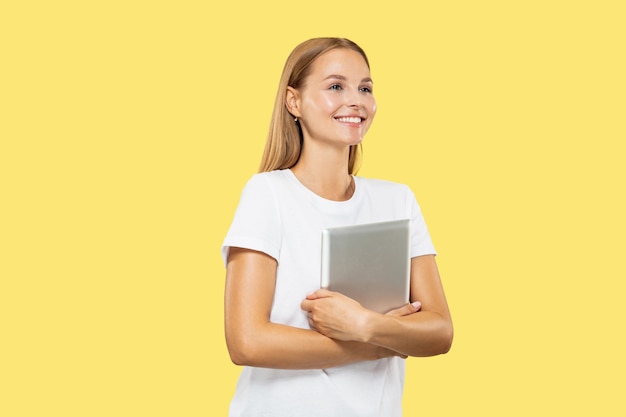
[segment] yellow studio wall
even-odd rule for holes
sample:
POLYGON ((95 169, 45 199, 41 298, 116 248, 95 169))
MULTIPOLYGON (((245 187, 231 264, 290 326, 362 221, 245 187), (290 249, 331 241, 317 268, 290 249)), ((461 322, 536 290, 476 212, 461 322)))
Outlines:
POLYGON ((439 253, 438 260, 454 319, 456 336, 452 351, 443 357, 408 359, 404 415, 481 416, 623 415, 626 411, 622 398, 625 371, 623 331, 625 205, 624 200, 625 115, 624 6, 619 1, 433 2, 298 3, 288 2, 81 2, 22 2, 0 6, 0 356, 0 416, 225 416, 239 371, 229 360, 222 335, 224 269, 219 250, 245 181, 257 170, 282 65, 291 49, 301 41, 314 36, 347 36, 364 47, 371 61, 379 114, 364 144, 364 161, 360 174, 407 183, 415 190, 439 253))

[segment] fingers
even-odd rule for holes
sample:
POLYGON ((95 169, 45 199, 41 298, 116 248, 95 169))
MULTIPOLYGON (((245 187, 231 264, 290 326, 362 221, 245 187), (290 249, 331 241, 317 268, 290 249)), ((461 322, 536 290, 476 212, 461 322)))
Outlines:
POLYGON ((394 316, 398 317, 405 316, 415 313, 420 310, 421 306, 421 302, 417 301, 416 302, 410 303, 403 306, 397 309, 392 310, 386 313, 388 315, 394 316))
POLYGON ((301 304, 301 308, 305 311, 311 312, 314 304, 313 301, 319 299, 331 297, 334 293, 330 291, 325 289, 319 289, 312 293, 308 294, 301 304))
POLYGON ((310 300, 314 300, 316 299, 330 297, 332 294, 332 292, 326 289, 319 289, 312 293, 308 294, 307 294, 306 298, 310 300))

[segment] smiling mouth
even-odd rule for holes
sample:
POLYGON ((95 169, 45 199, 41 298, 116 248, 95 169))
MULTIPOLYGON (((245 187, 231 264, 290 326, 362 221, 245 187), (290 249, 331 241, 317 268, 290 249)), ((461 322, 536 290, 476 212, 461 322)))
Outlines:
POLYGON ((363 119, 359 117, 340 117, 336 118, 337 121, 345 123, 361 123, 361 122, 363 119))

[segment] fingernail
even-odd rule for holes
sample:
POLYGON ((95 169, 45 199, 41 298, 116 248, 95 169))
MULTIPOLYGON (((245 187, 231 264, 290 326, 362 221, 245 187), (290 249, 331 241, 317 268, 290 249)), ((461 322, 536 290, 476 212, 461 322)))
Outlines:
POLYGON ((419 309, 421 306, 421 302, 417 301, 415 302, 413 302, 412 305, 415 309, 419 309))

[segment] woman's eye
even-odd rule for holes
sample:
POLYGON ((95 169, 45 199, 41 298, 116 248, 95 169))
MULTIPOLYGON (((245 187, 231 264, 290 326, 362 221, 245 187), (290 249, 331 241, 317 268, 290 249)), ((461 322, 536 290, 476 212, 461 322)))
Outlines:
POLYGON ((361 92, 368 93, 372 93, 372 89, 369 87, 361 87, 360 90, 361 92))
POLYGON ((340 90, 342 89, 341 85, 337 84, 334 84, 330 86, 330 89, 333 90, 340 90))

